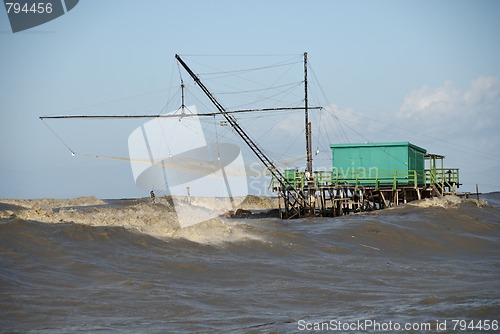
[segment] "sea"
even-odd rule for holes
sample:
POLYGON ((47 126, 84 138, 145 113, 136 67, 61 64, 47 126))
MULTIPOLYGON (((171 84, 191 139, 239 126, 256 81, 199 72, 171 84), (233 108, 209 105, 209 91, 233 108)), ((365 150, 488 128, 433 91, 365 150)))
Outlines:
MULTIPOLYGON (((158 197, 154 204, 147 199, 104 200, 91 197, 70 199, 0 200, 0 333, 288 333, 323 332, 348 333, 500 333, 500 192, 464 199, 454 196, 418 201, 383 210, 331 218, 308 218, 281 220, 274 215, 258 214, 237 218, 221 217, 180 229, 172 205, 158 197)), ((253 198, 252 210, 269 206, 265 198, 253 198)))

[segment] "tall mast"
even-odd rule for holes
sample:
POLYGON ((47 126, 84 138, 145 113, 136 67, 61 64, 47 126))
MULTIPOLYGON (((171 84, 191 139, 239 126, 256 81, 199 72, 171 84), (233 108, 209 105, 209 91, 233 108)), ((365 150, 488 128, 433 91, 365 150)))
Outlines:
POLYGON ((307 71, 307 52, 304 52, 304 87, 305 97, 304 101, 305 105, 304 107, 305 111, 305 119, 306 141, 306 155, 307 161, 306 172, 313 173, 312 162, 311 136, 311 123, 309 122, 308 107, 308 94, 307 71))

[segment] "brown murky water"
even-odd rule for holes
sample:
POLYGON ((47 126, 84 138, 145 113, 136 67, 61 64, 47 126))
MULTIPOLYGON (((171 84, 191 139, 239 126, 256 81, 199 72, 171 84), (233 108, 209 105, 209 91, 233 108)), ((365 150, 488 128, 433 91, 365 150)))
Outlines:
MULTIPOLYGON (((453 332, 454 319, 474 323, 500 321, 500 193, 484 196, 488 203, 454 198, 423 202, 369 214, 285 221, 273 218, 243 219, 219 218, 183 229, 177 226, 167 206, 138 200, 105 202, 95 199, 80 199, 69 201, 34 200, 30 201, 0 200, 0 333, 75 333, 84 332, 139 333, 195 332, 204 333, 290 333, 322 329, 340 332, 374 332, 377 324, 387 332, 418 333, 417 326, 430 325, 428 332, 437 332, 446 320, 446 332, 453 332), (388 330, 389 321, 393 326, 411 324, 413 329, 388 330)), ((468 328, 468 332, 487 332, 468 328)))

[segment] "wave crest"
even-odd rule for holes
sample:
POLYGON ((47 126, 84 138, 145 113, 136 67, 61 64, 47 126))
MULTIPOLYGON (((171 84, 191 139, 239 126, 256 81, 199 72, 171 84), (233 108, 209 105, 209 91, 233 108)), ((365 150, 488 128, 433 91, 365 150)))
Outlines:
MULTIPOLYGON (((180 228, 173 205, 168 198, 157 198, 154 204, 149 199, 121 200, 104 201, 91 197, 63 200, 45 199, 23 200, 1 200, 0 209, 0 219, 7 220, 14 220, 34 221, 53 224, 66 223, 72 223, 96 227, 122 227, 129 230, 146 234, 163 239, 183 239, 202 244, 219 244, 227 242, 234 242, 244 240, 258 240, 262 238, 248 231, 240 221, 231 219, 229 222, 222 217, 217 217, 201 223, 184 228, 180 228)), ((197 209, 203 210, 203 200, 198 200, 198 206, 193 206, 193 215, 197 209)))
POLYGON ((475 205, 478 207, 483 207, 490 206, 486 200, 478 199, 467 198, 463 198, 453 195, 446 195, 448 196, 428 198, 421 200, 407 203, 408 205, 420 207, 422 208, 439 207, 447 209, 450 208, 458 208, 461 204, 468 203, 475 205))

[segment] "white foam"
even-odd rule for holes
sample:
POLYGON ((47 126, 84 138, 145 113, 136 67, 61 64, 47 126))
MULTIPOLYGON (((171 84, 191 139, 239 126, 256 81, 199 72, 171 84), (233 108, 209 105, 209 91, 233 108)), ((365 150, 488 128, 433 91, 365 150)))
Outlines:
POLYGON ((37 199, 0 199, 0 202, 20 206, 29 209, 36 207, 49 208, 65 207, 74 206, 89 206, 100 205, 105 204, 105 202, 95 197, 77 197, 79 198, 63 199, 51 199, 47 198, 37 199))
POLYGON ((433 207, 450 208, 457 208, 460 204, 465 203, 471 203, 479 207, 488 206, 488 202, 484 200, 470 199, 461 198, 457 196, 453 195, 445 195, 447 196, 439 197, 428 198, 418 201, 414 201, 407 204, 410 205, 425 208, 433 207))
MULTIPOLYGON (((250 232, 240 221, 234 220, 226 221, 220 217, 216 217, 204 222, 184 228, 180 228, 174 208, 169 205, 167 200, 157 198, 156 203, 140 200, 135 204, 121 207, 103 206, 104 202, 94 198, 80 198, 78 199, 59 200, 47 199, 25 200, 0 200, 4 203, 20 206, 25 210, 8 210, 0 211, 0 219, 18 219, 35 221, 53 224, 64 223, 75 223, 89 226, 122 227, 134 231, 147 234, 161 239, 180 238, 203 244, 220 244, 230 242, 239 242, 245 240, 260 240, 260 237, 250 232)), ((207 210, 202 207, 192 206, 200 210, 207 210)), ((194 208, 193 214, 197 212, 194 208)))

